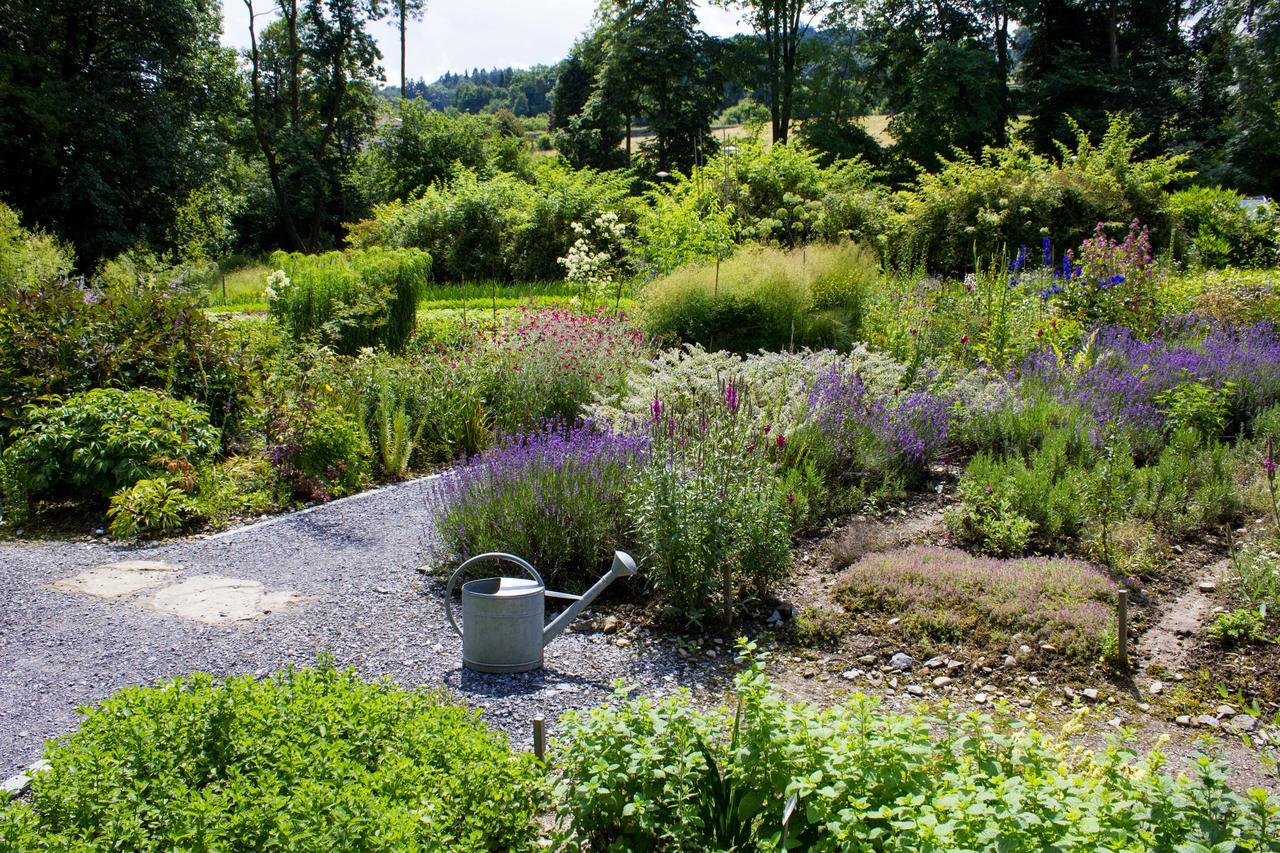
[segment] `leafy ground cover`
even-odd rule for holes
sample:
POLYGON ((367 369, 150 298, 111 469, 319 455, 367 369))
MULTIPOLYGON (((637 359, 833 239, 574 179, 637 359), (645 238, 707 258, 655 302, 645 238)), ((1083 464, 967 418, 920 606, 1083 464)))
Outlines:
POLYGON ((219 681, 200 675, 120 692, 86 714, 77 732, 53 744, 46 755, 50 769, 36 776, 29 801, 0 805, 0 839, 8 849, 98 849, 121 846, 136 850, 288 848, 398 850, 439 846, 462 850, 515 849, 535 837, 538 777, 526 757, 510 753, 506 740, 442 692, 405 690, 382 682, 364 682, 351 671, 326 666, 285 671, 258 682, 249 676, 219 681))

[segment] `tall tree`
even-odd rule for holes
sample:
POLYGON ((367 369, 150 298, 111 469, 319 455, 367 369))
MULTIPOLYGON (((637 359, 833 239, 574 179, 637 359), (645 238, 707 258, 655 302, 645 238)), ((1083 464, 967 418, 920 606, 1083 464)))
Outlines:
POLYGON ((374 123, 372 82, 379 74, 380 55, 366 27, 380 16, 379 4, 365 0, 283 0, 279 17, 258 34, 252 0, 244 0, 250 16, 249 64, 252 124, 266 167, 284 233, 293 248, 312 252, 337 236, 338 224, 356 214, 356 196, 344 180, 374 123))
POLYGON ((774 141, 785 143, 788 139, 795 106, 795 93, 798 70, 797 60, 800 42, 808 30, 812 21, 830 5, 828 0, 714 0, 718 6, 743 8, 753 28, 763 41, 767 57, 768 99, 774 141))
POLYGON ((220 47, 220 5, 214 0, 152 0, 143 15, 131 4, 86 3, 81 0, 9 0, 0 10, 0 195, 22 212, 25 221, 54 231, 75 246, 83 267, 142 241, 162 249, 178 208, 195 192, 215 179, 232 154, 242 102, 234 55, 220 47))
POLYGON ((632 125, 637 116, 646 119, 654 137, 644 144, 644 153, 655 169, 688 169, 705 150, 715 144, 709 133, 712 116, 720 104, 722 88, 714 53, 715 43, 698 30, 693 0, 604 0, 599 4, 593 31, 578 43, 562 70, 554 98, 552 126, 561 128, 561 150, 573 163, 601 167, 630 164, 632 155, 632 125))
POLYGON ((400 84, 401 100, 407 98, 406 49, 406 41, 407 21, 412 20, 421 20, 425 14, 426 6, 426 0, 392 0, 392 8, 399 34, 400 50, 400 84))

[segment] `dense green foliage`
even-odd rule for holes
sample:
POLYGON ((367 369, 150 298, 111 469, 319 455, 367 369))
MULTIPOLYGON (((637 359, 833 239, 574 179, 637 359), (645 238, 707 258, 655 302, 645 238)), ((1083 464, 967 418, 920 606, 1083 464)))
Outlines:
POLYGON ((166 0, 149 5, 145 14, 122 4, 89 9, 75 0, 7 5, 0 25, 0 197, 20 210, 27 222, 51 230, 74 247, 85 269, 138 243, 167 244, 179 210, 196 200, 220 195, 240 163, 232 139, 243 92, 233 52, 220 46, 221 8, 211 0, 166 0))
POLYGON ((414 249, 377 249, 361 251, 335 252, 312 256, 279 252, 271 256, 271 265, 284 273, 269 278, 267 295, 273 313, 299 341, 313 335, 346 356, 377 344, 393 352, 403 348, 414 330, 418 302, 431 270, 431 256, 414 249))
MULTIPOLYGON (((95 387, 151 388, 203 403, 219 425, 226 414, 226 406, 243 383, 224 332, 200 310, 200 299, 184 281, 185 270, 139 269, 127 259, 108 265, 93 279, 65 277, 69 260, 47 236, 22 232, 10 218, 11 228, 0 239, 0 290, 0 430, 9 428, 20 418, 23 407, 49 394, 74 394, 95 387)), ((0 221, 9 213, 0 206, 0 221)))
POLYGON ((27 408, 20 426, 13 430, 3 456, 8 482, 19 487, 3 495, 8 512, 25 516, 27 501, 40 498, 107 499, 120 488, 133 486, 137 481, 162 473, 171 464, 192 464, 210 458, 219 446, 219 432, 209 425, 207 413, 197 405, 148 390, 97 389, 63 399, 55 397, 27 408))
POLYGON ((568 842, 603 849, 696 850, 788 845, 807 850, 1003 849, 1029 852, 1049 849, 1170 850, 1189 845, 1227 849, 1264 849, 1275 842, 1277 804, 1260 788, 1243 797, 1226 786, 1221 768, 1208 758, 1197 763, 1195 778, 1172 778, 1162 773, 1162 755, 1141 757, 1119 743, 1098 754, 1082 752, 1002 712, 965 716, 946 711, 940 720, 885 711, 861 693, 834 707, 787 703, 771 688, 757 663, 738 676, 736 709, 697 710, 686 692, 658 701, 620 696, 617 704, 568 715, 556 759, 564 771, 556 794, 568 842))
POLYGON ((411 692, 384 682, 369 682, 324 663, 315 669, 289 670, 259 681, 247 675, 219 681, 204 674, 172 680, 151 688, 127 688, 87 712, 77 732, 53 743, 46 755, 51 769, 36 776, 30 801, 0 804, 0 845, 12 850, 121 848, 161 851, 181 847, 232 850, 300 849, 394 850, 440 848, 474 851, 519 848, 534 839, 537 777, 529 762, 509 751, 506 741, 442 692, 411 692))
POLYGON ((540 163, 532 169, 528 180, 503 171, 487 179, 465 169, 445 184, 432 184, 420 197, 404 202, 392 202, 374 209, 374 218, 352 228, 351 240, 358 247, 386 246, 420 248, 431 254, 437 279, 448 281, 534 281, 562 278, 564 269, 558 262, 569 250, 576 238, 571 223, 592 221, 603 212, 626 207, 627 180, 622 176, 585 170, 573 171, 553 163, 540 163))

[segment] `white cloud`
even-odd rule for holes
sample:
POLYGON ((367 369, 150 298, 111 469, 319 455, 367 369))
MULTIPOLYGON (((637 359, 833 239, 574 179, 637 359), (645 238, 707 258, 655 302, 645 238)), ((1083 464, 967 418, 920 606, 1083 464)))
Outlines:
MULTIPOLYGON (((536 64, 552 64, 565 57, 576 39, 588 28, 595 6, 595 0, 428 0, 424 20, 411 22, 407 34, 407 64, 409 77, 432 81, 446 71, 462 72, 475 68, 502 67, 525 67, 536 64)), ((223 44, 242 48, 248 46, 247 13, 243 0, 223 0, 223 44)), ((384 57, 382 64, 388 81, 399 81, 399 45, 397 28, 390 21, 374 24, 373 31, 384 57)), ((739 13, 712 7, 700 0, 699 15, 702 28, 713 35, 724 36, 740 31, 739 13)), ((254 3, 259 28, 274 16, 269 0, 254 3)))

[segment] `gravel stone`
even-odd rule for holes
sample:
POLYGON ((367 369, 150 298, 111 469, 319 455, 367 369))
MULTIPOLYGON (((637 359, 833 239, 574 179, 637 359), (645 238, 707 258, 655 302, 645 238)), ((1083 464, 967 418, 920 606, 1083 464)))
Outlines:
POLYGON ((5 601, 0 610, 0 780, 18 773, 41 756, 43 740, 71 731, 78 723, 77 706, 96 704, 120 688, 199 671, 221 676, 270 673, 288 664, 309 665, 325 652, 369 677, 387 676, 406 687, 445 685, 471 705, 485 707, 485 718, 508 732, 517 747, 528 747, 533 716, 545 715, 552 738, 561 712, 609 702, 614 678, 622 677, 647 694, 662 695, 719 673, 714 665, 679 660, 666 642, 637 642, 627 647, 593 642, 585 626, 561 636, 545 649, 545 669, 520 676, 475 673, 462 668, 460 641, 449 627, 442 608, 443 582, 417 570, 431 556, 433 504, 432 479, 423 478, 211 536, 171 541, 143 547, 106 542, 0 542, 0 584, 5 601), (304 600, 258 621, 213 626, 136 606, 135 596, 104 600, 51 589, 49 584, 100 565, 127 560, 155 560, 181 565, 177 580, 215 573, 260 582, 269 590, 296 590, 304 600), (572 688, 546 690, 552 680, 572 688))

